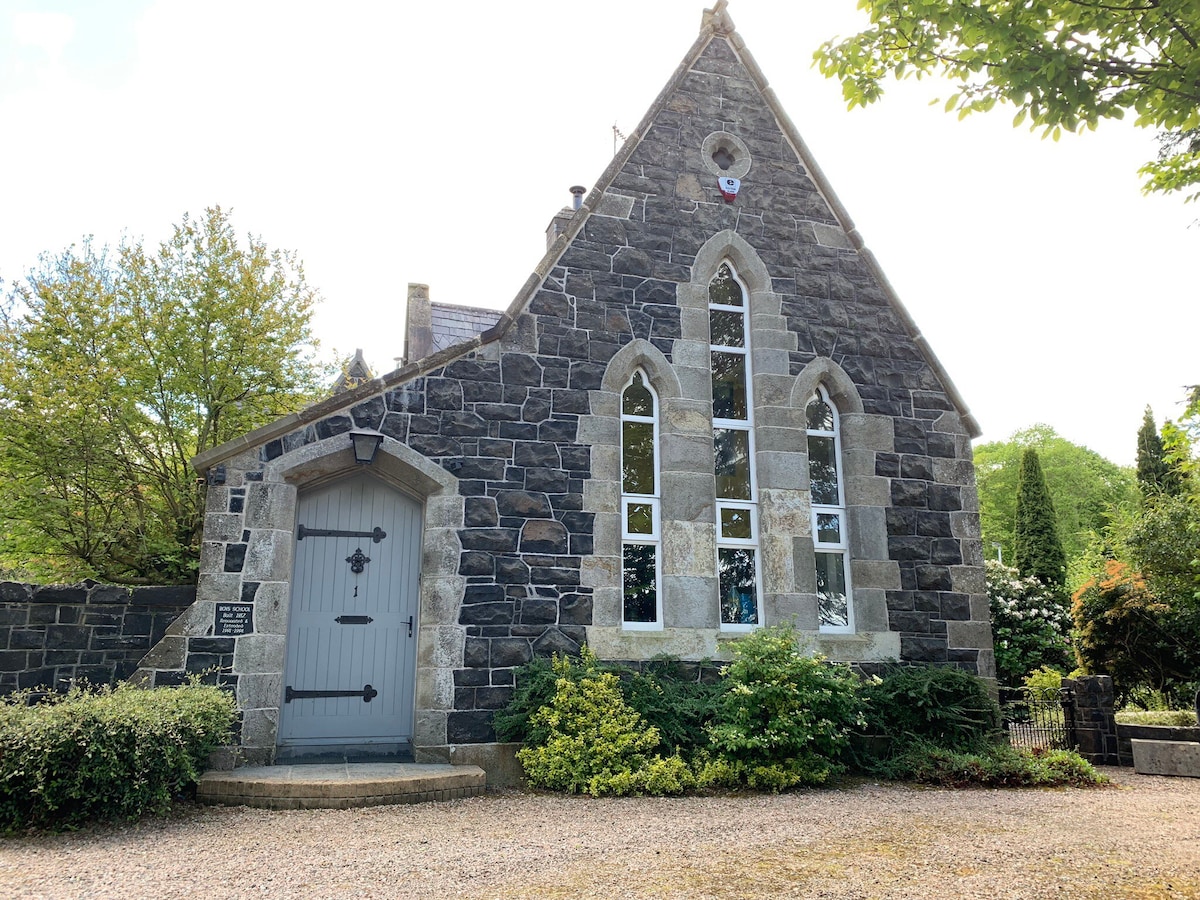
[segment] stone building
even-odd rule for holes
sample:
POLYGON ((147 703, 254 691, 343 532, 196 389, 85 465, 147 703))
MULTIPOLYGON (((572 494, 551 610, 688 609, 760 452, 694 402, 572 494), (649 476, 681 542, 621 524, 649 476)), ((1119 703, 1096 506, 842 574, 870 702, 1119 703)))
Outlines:
POLYGON ((417 760, 501 764, 490 718, 512 695, 514 669, 537 655, 577 651, 585 641, 603 659, 638 661, 666 653, 690 660, 727 658, 729 643, 758 626, 790 621, 830 658, 870 665, 888 660, 952 664, 987 677, 995 674, 969 441, 979 431, 961 398, 892 290, 719 3, 704 15, 700 37, 596 185, 550 224, 547 252, 508 311, 462 310, 430 303, 426 287, 410 285, 405 365, 196 458, 209 487, 198 599, 143 662, 142 678, 164 684, 217 664, 237 691, 243 760, 257 763, 323 747, 411 748, 417 760), (371 463, 356 463, 355 441, 374 453, 371 463))

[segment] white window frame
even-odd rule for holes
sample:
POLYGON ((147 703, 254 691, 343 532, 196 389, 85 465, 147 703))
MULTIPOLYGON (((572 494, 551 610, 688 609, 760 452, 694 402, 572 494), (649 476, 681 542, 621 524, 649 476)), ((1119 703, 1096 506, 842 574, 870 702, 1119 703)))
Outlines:
POLYGON ((659 398, 644 370, 638 367, 623 386, 619 399, 620 409, 620 426, 621 519, 622 549, 621 564, 621 613, 623 631, 659 631, 663 629, 663 614, 661 512, 660 428, 659 424, 660 406, 659 398), (625 620, 624 581, 624 548, 632 544, 654 547, 655 564, 655 619, 652 623, 625 620), (634 422, 652 425, 654 494, 626 493, 624 480, 624 461, 625 451, 624 422, 634 422), (624 410, 624 395, 640 373, 643 386, 650 392, 653 402, 653 416, 627 415, 624 410), (652 534, 631 534, 628 530, 628 517, 629 505, 651 505, 652 534))
POLYGON ((840 418, 836 404, 832 402, 824 386, 818 386, 817 391, 805 406, 806 436, 806 456, 808 452, 808 437, 833 438, 833 456, 838 492, 837 505, 811 503, 811 530, 814 547, 814 573, 816 554, 827 554, 840 556, 843 561, 847 610, 847 625, 827 625, 820 622, 820 601, 818 596, 818 625, 820 633, 855 633, 855 622, 845 489, 840 433, 840 418), (831 410, 833 420, 832 431, 807 428, 807 407, 818 398, 831 410), (818 525, 820 515, 838 515, 840 541, 821 541, 818 525))
MULTIPOLYGON (((744 432, 747 436, 747 445, 749 477, 749 498, 745 500, 717 497, 715 506, 716 554, 714 562, 718 578, 718 595, 717 599, 719 628, 724 632, 749 632, 764 625, 762 562, 757 511, 757 496, 758 490, 755 461, 753 378, 751 363, 751 336, 750 293, 731 260, 723 259, 721 265, 727 265, 733 278, 741 290, 743 302, 741 306, 709 302, 710 324, 712 312, 731 312, 740 314, 742 318, 743 346, 737 347, 710 343, 710 374, 713 352, 744 356, 746 403, 746 420, 712 417, 713 430, 722 429, 744 432), (720 550, 733 548, 747 548, 753 550, 756 611, 756 622, 752 624, 726 623, 721 618, 720 573, 720 550), (721 513, 722 509, 737 509, 746 511, 749 516, 752 538, 725 538, 721 531, 721 513)), ((709 283, 710 287, 720 270, 719 264, 709 283)))

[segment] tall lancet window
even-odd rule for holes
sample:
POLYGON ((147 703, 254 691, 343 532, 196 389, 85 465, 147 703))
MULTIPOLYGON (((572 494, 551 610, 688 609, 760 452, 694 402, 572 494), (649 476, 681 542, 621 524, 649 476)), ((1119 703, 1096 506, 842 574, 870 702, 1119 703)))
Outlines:
POLYGON ((820 631, 852 632, 853 624, 845 500, 840 454, 839 424, 836 409, 822 386, 806 407, 808 453, 811 490, 812 528, 815 553, 816 580, 820 631))
POLYGON ((758 563, 757 497, 753 459, 754 448, 749 350, 749 325, 746 293, 729 263, 722 263, 709 286, 710 348, 716 488, 717 538, 721 628, 733 630, 746 629, 762 623, 760 604, 761 580, 758 563))
POLYGON ((658 447, 658 409, 656 396, 642 371, 637 370, 621 395, 622 457, 623 619, 624 627, 633 630, 662 629, 660 562, 661 540, 658 447))

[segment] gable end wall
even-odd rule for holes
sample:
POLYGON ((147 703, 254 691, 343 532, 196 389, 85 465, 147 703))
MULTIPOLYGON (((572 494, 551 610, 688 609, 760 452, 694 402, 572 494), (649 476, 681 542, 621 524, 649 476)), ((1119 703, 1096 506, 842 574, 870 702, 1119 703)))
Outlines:
MULTIPOLYGON (((523 304, 482 341, 370 396, 233 455, 212 470, 197 612, 175 627, 179 634, 203 633, 218 598, 268 604, 271 634, 238 637, 233 667, 243 707, 245 745, 268 758, 273 747, 290 573, 295 492, 351 468, 346 432, 357 426, 383 432, 385 452, 407 458, 394 479, 426 502, 417 698, 417 745, 432 759, 456 746, 494 742, 491 717, 512 695, 514 669, 535 656, 576 652, 586 640, 604 657, 640 660, 667 650, 688 659, 723 658, 729 649, 717 622, 707 284, 721 260, 731 260, 749 285, 766 622, 795 621, 830 656, 871 665, 890 658, 952 665, 994 676, 969 433, 960 405, 872 264, 840 224, 728 37, 717 36, 701 47, 676 79, 567 231, 572 234, 523 304), (619 390, 637 365, 648 373, 662 402, 664 619, 662 632, 630 632, 620 629, 619 390), (824 386, 840 410, 858 628, 853 635, 817 635, 803 409, 818 384, 824 386), (715 131, 735 135, 752 157, 736 202, 725 203, 700 149, 715 131)), ((190 654, 178 652, 156 665, 163 678, 192 666, 190 654)))

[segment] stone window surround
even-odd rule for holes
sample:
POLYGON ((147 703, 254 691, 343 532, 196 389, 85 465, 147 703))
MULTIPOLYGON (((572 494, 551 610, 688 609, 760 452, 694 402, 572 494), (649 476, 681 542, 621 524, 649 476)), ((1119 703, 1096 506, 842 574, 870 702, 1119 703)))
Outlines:
POLYGON ((719 131, 708 134, 703 140, 700 151, 701 161, 705 169, 716 177, 744 178, 748 173, 752 164, 752 158, 748 147, 744 141, 736 135, 725 131, 719 131), (733 156, 733 161, 728 169, 723 169, 714 161, 714 156, 722 147, 733 156))
POLYGON ((755 461, 760 495, 760 539, 764 584, 762 603, 764 624, 789 621, 812 636, 815 647, 832 658, 851 660, 899 659, 899 635, 889 630, 885 591, 900 589, 899 565, 888 558, 885 509, 890 505, 890 480, 875 475, 875 454, 894 450, 893 424, 888 416, 866 414, 854 382, 832 359, 816 358, 799 375, 791 376, 789 350, 796 349, 764 263, 746 239, 727 229, 711 237, 696 255, 691 282, 677 286, 683 336, 672 347, 673 362, 647 341, 638 338, 612 357, 600 390, 591 392, 592 415, 580 418, 580 440, 593 444, 593 473, 585 488, 585 508, 596 512, 594 554, 583 561, 584 583, 594 587, 594 624, 588 628, 588 644, 603 658, 646 658, 660 652, 690 659, 723 656, 717 600, 715 478, 712 470, 711 381, 708 322, 708 284, 722 261, 730 261, 747 289, 756 423, 755 461), (621 632, 619 418, 620 391, 640 366, 660 399, 664 630, 655 632, 621 632), (840 414, 852 581, 855 586, 857 629, 854 634, 819 633, 807 461, 805 407, 820 384, 840 414))

